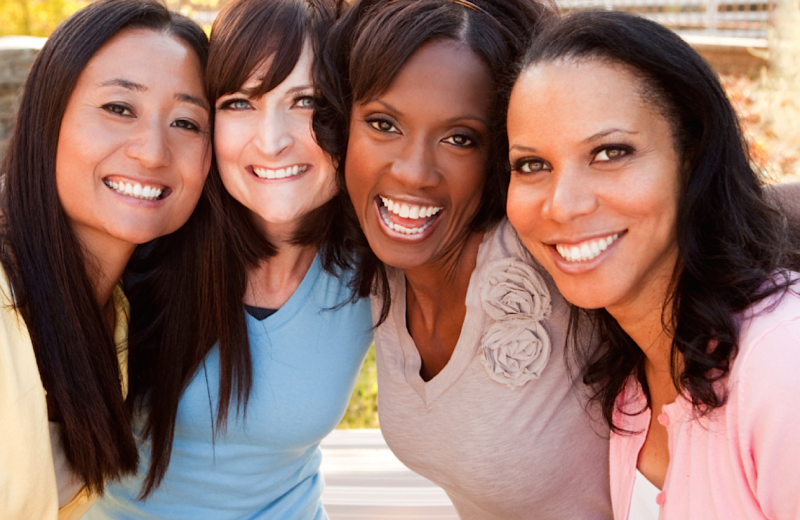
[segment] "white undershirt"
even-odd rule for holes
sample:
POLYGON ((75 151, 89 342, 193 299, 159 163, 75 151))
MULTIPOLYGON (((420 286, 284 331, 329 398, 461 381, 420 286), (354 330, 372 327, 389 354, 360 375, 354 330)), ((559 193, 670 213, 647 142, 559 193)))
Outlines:
POLYGON ((653 484, 637 469, 629 512, 628 520, 657 520, 659 516, 659 506, 656 501, 658 495, 661 491, 653 484))

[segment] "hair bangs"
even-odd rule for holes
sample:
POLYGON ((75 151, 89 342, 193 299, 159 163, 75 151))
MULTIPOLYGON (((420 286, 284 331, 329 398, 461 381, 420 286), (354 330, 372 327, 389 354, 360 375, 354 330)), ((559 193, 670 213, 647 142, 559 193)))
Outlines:
POLYGON ((213 45, 210 52, 206 78, 209 98, 212 102, 224 95, 240 91, 243 85, 255 74, 258 80, 257 87, 245 93, 250 97, 259 97, 275 88, 289 76, 298 61, 304 46, 308 30, 308 8, 304 3, 291 0, 284 0, 267 4, 259 2, 237 2, 229 4, 223 9, 212 28, 213 45))

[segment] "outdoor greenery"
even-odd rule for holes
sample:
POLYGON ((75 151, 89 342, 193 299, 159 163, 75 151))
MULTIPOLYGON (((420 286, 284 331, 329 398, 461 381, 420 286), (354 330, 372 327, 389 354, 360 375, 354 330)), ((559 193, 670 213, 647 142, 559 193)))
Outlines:
POLYGON ((89 0, 0 0, 0 36, 19 35, 42 36, 49 36, 58 24, 75 11, 88 4, 89 0))
POLYGON ((377 379, 374 344, 369 351, 357 382, 345 416, 339 426, 341 428, 375 428, 379 427, 377 411, 377 379))

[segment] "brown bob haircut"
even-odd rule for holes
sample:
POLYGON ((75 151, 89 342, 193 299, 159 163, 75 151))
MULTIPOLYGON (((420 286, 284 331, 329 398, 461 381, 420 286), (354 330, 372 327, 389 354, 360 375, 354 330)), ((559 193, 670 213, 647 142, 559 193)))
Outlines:
MULTIPOLYGON (((200 203, 186 226, 172 236, 157 243, 128 270, 138 282, 131 284, 129 294, 132 310, 129 402, 146 412, 142 435, 151 442, 151 462, 140 495, 144 498, 161 483, 169 465, 178 406, 183 393, 215 343, 220 349, 219 401, 215 412, 215 434, 225 430, 230 404, 234 404, 236 414, 244 416, 254 377, 243 302, 248 272, 277 251, 256 224, 250 211, 225 191, 214 160, 200 203)), ((233 0, 221 10, 212 28, 206 80, 207 95, 212 104, 223 95, 238 92, 254 73, 264 74, 258 87, 247 93, 252 98, 260 97, 282 83, 295 67, 307 41, 316 55, 335 19, 336 7, 334 0, 233 0)), ((306 216, 293 242, 318 247, 322 268, 336 275, 350 265, 340 218, 345 197, 339 195, 306 216)))

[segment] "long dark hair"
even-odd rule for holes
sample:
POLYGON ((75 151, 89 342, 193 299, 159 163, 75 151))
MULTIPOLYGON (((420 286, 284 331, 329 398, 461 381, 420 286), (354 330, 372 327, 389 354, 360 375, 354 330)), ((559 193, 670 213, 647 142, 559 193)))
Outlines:
MULTIPOLYGON (((512 66, 525 50, 534 31, 552 15, 547 3, 530 0, 477 0, 466 2, 447 0, 359 0, 354 3, 334 26, 318 61, 317 79, 321 98, 314 116, 314 128, 321 147, 336 159, 338 183, 344 192, 344 166, 347 152, 350 118, 353 104, 385 92, 401 69, 413 54, 426 43, 434 40, 449 39, 464 42, 487 66, 495 83, 497 93, 491 106, 490 151, 486 167, 487 178, 480 207, 471 224, 473 231, 485 230, 504 217, 506 193, 509 179, 506 157, 508 148, 505 129, 506 81, 512 66)), ((377 294, 382 296, 383 305, 380 322, 388 315, 390 301, 385 267, 371 250, 360 228, 352 203, 348 199, 341 217, 346 220, 349 240, 357 252, 358 266, 352 284, 354 298, 377 294)))
MULTIPOLYGON (((726 378, 737 352, 739 333, 736 315, 768 296, 786 290, 791 284, 787 270, 798 266, 798 251, 789 244, 785 218, 764 200, 759 174, 753 169, 735 112, 710 66, 682 38, 655 22, 620 12, 586 12, 569 16, 546 28, 534 41, 520 69, 561 60, 599 60, 631 71, 642 83, 644 99, 668 121, 682 166, 682 187, 678 204, 677 227, 678 261, 673 273, 669 296, 665 302, 665 330, 672 334, 671 371, 675 387, 687 392, 698 414, 705 414, 725 404, 727 395, 715 383, 726 378)), ((589 352, 579 346, 579 359, 588 360, 583 381, 598 388, 595 397, 601 404, 605 418, 612 427, 616 399, 629 376, 635 375, 647 393, 643 352, 606 310, 584 311, 572 308, 571 335, 574 339, 581 318, 589 318, 603 343, 599 352, 589 352)))
MULTIPOLYGON (((140 496, 146 497, 162 482, 169 464, 179 399, 217 341, 220 357, 219 397, 213 434, 224 432, 231 402, 236 404, 236 414, 245 414, 253 379, 250 346, 243 306, 248 272, 277 251, 254 222, 251 212, 225 191, 216 165, 212 165, 201 200, 186 226, 172 236, 155 243, 131 265, 130 274, 138 280, 131 285, 129 294, 132 310, 130 348, 130 404, 145 409, 143 435, 150 438, 151 460, 140 496)), ((293 70, 307 40, 316 54, 336 14, 334 0, 234 0, 224 7, 213 24, 207 74, 207 96, 213 102, 223 95, 238 91, 254 71, 267 62, 270 67, 253 96, 260 96, 278 86, 293 70)), ((318 246, 322 267, 333 274, 350 265, 339 216, 344 197, 340 195, 306 216, 293 240, 297 244, 318 246)))
POLYGON ((56 191, 55 172, 58 139, 63 114, 80 74, 98 50, 124 28, 143 28, 166 33, 179 39, 195 52, 204 64, 208 42, 201 29, 187 18, 169 12, 163 4, 152 0, 101 0, 79 11, 57 28, 41 50, 32 67, 21 100, 16 124, 3 164, 2 221, 0 225, 0 261, 8 276, 16 301, 15 305, 29 331, 43 385, 47 392, 49 415, 63 424, 62 445, 71 468, 92 491, 103 492, 105 480, 136 471, 138 456, 129 418, 120 390, 120 375, 113 335, 97 302, 87 269, 91 262, 66 219, 56 191))

